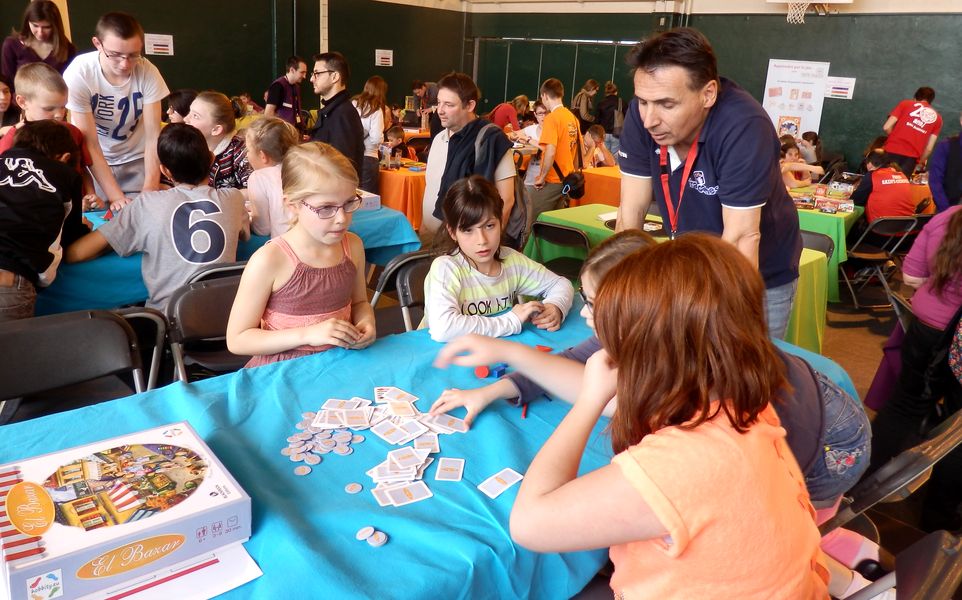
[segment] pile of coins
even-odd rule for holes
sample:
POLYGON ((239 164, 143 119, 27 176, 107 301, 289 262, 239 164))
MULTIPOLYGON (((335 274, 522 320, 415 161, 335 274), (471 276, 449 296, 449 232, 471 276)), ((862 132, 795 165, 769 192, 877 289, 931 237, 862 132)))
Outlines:
POLYGON ((302 414, 303 420, 294 425, 298 431, 287 438, 288 446, 281 450, 281 454, 288 457, 294 463, 305 463, 294 468, 294 474, 301 476, 309 474, 312 466, 316 466, 322 462, 322 455, 333 453, 344 457, 353 453, 352 444, 365 441, 364 436, 356 434, 349 429, 343 428, 328 430, 312 427, 311 423, 316 415, 314 412, 306 412, 302 414))
POLYGON ((359 530, 356 535, 356 539, 359 541, 367 541, 368 544, 373 547, 379 547, 384 545, 388 541, 388 537, 384 532, 376 530, 370 526, 366 526, 359 530))

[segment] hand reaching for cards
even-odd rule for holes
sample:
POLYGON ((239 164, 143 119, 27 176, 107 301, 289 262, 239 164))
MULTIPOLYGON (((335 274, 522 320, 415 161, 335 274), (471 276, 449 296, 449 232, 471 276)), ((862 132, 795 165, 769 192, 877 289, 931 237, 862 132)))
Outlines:
POLYGON ((333 345, 346 348, 354 346, 362 339, 362 333, 350 322, 339 319, 329 319, 319 323, 305 327, 304 334, 305 344, 313 346, 333 345))
POLYGON ((617 384, 618 370, 605 350, 601 349, 594 353, 586 362, 582 385, 577 402, 584 402, 597 407, 600 412, 617 394, 617 384))
POLYGON ((499 396, 487 393, 492 386, 485 387, 471 390, 446 389, 430 408, 430 414, 437 415, 446 413, 457 407, 465 407, 467 411, 463 419, 466 425, 470 427, 475 417, 479 414, 499 396))
POLYGON ((531 301, 514 305, 511 311, 519 318, 522 323, 526 322, 538 313, 544 310, 544 305, 538 301, 531 301))
POLYGON ((110 202, 110 210, 114 213, 121 211, 125 206, 132 202, 131 198, 123 197, 116 200, 110 202))
POLYGON ((437 355, 433 365, 438 368, 445 368, 450 365, 469 367, 481 366, 501 362, 506 362, 514 343, 499 339, 476 334, 469 334, 457 338, 446 344, 437 355))
POLYGON ((563 317, 561 309, 553 304, 549 303, 544 303, 541 312, 532 318, 531 322, 540 329, 545 329, 549 331, 555 331, 559 329, 563 321, 563 317))
POLYGON ((106 207, 104 201, 95 194, 88 194, 82 197, 83 211, 98 210, 102 210, 106 207))

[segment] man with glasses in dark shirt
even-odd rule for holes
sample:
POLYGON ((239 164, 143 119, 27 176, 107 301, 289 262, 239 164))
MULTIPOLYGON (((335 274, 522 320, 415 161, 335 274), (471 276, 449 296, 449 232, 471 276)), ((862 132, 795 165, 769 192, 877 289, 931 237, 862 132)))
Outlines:
POLYGON ((340 52, 327 52, 313 56, 314 64, 311 76, 314 92, 321 97, 322 108, 319 110, 316 124, 311 133, 311 140, 330 144, 348 158, 359 173, 364 154, 364 131, 359 114, 351 102, 347 91, 350 75, 350 68, 347 60, 340 52))
POLYGON ((98 196, 107 200, 113 210, 118 210, 131 201, 128 196, 159 189, 160 167, 156 148, 161 126, 161 102, 169 93, 169 89, 155 66, 143 58, 144 30, 134 17, 125 13, 113 12, 102 16, 98 21, 92 42, 97 50, 77 56, 63 74, 69 89, 67 108, 71 111, 71 122, 82 131, 92 162, 91 168, 96 184, 98 196))

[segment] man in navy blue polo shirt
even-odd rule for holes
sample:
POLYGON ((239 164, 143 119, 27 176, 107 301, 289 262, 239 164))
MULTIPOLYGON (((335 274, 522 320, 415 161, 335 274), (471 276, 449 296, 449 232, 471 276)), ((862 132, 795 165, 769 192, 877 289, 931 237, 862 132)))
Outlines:
POLYGON ((635 94, 625 118, 619 154, 622 183, 617 229, 640 228, 653 198, 657 201, 666 229, 677 234, 693 231, 711 232, 734 244, 759 269, 767 287, 766 308, 770 335, 784 337, 798 279, 798 265, 802 246, 796 209, 783 184, 779 167, 780 147, 774 127, 760 104, 733 82, 718 78, 716 57, 707 39, 695 29, 678 28, 660 34, 640 44, 632 53, 635 94))

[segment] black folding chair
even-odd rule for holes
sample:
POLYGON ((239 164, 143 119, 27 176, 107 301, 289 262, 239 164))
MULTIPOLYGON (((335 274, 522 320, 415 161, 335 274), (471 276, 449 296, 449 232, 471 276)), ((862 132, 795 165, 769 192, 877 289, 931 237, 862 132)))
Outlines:
MULTIPOLYGON (((143 329, 139 324, 147 323, 153 334, 152 339, 150 365, 147 375, 147 382, 146 389, 151 390, 157 387, 158 378, 161 370, 161 365, 166 346, 168 324, 165 315, 158 310, 144 307, 128 307, 112 311, 126 319, 138 335, 138 341, 143 347, 143 339, 140 335, 143 329)), ((169 379, 163 383, 169 383, 169 379)))
POLYGON ((377 307, 383 295, 398 291, 398 277, 400 269, 409 263, 427 260, 428 264, 438 255, 434 252, 429 250, 419 250, 398 255, 391 259, 383 269, 376 283, 371 302, 372 307, 375 311, 378 337, 399 333, 409 330, 406 326, 403 310, 395 307, 377 307))
POLYGON ((239 261, 233 263, 219 264, 213 265, 202 270, 189 279, 188 283, 192 283, 214 279, 233 276, 238 276, 242 274, 245 267, 248 261, 239 261))
POLYGON ((832 257, 835 249, 834 240, 828 235, 816 232, 801 230, 801 235, 803 243, 802 247, 818 251, 823 252, 830 261, 832 257))
POLYGON ((404 324, 405 331, 413 331, 423 318, 425 299, 424 284, 435 256, 424 256, 412 261, 408 261, 399 268, 397 275, 397 289, 399 302, 404 324))
POLYGON ((243 367, 251 357, 232 354, 226 347, 226 335, 227 323, 240 280, 239 274, 194 282, 181 287, 172 294, 167 309, 170 344, 176 378, 189 383, 188 366, 195 365, 217 374, 235 371, 243 367))
MULTIPOLYGON (((883 268, 889 261, 895 259, 895 254, 906 239, 916 231, 917 217, 909 217, 885 217, 877 219, 871 223, 847 252, 848 264, 839 264, 839 271, 850 293, 856 310, 860 306, 854 285, 858 285, 860 292, 875 276, 888 295, 892 292, 883 268), (849 264, 856 268, 861 265, 867 268, 858 271, 853 279, 845 272, 849 264), (880 245, 877 240, 884 240, 880 245)), ((864 308, 880 308, 889 304, 866 306, 864 308)))
POLYGON ((895 570, 883 576, 865 588, 842 600, 868 600, 897 585, 897 599, 926 600, 951 600, 962 583, 962 540, 946 531, 936 531, 926 536, 898 554, 895 559, 895 570))
POLYGON ((532 225, 531 235, 534 240, 536 255, 540 261, 543 255, 541 245, 542 241, 555 245, 582 250, 585 256, 579 258, 566 256, 553 259, 543 262, 544 266, 555 273, 573 281, 577 281, 580 275, 580 270, 590 250, 590 242, 584 232, 575 228, 536 220, 532 225))
POLYGON ((92 310, 66 313, 0 323, 0 408, 0 423, 17 421, 87 405, 145 390, 144 378, 136 335, 124 318, 109 311, 92 310), (134 390, 114 376, 130 373, 134 386, 134 390), (42 395, 56 390, 56 394, 42 395))

